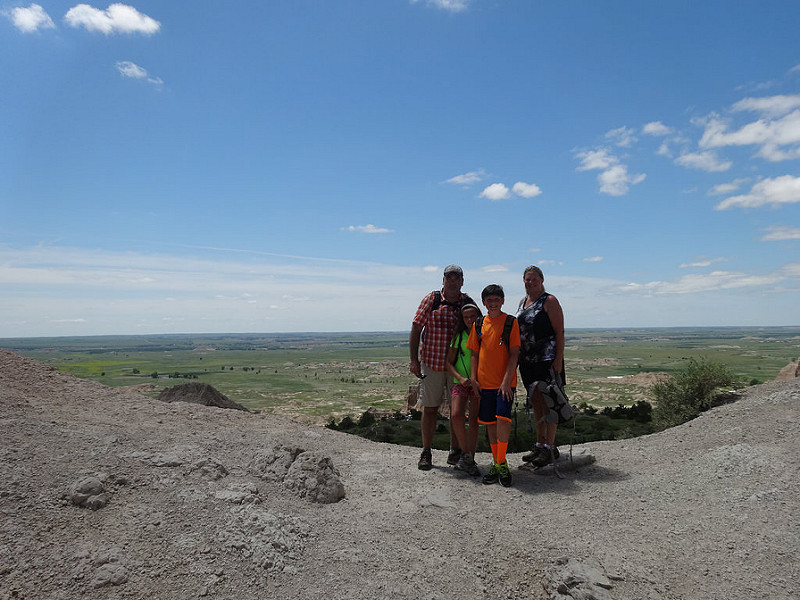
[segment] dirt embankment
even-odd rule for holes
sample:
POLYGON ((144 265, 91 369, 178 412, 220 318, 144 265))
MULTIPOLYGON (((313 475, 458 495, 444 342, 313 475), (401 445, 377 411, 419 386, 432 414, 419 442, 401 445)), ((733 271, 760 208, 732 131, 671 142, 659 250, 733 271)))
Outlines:
MULTIPOLYGON (((0 352, 0 599, 125 599, 397 598, 414 600, 587 598, 623 600, 790 599, 800 597, 798 549, 800 378, 745 389, 736 402, 715 409, 678 428, 643 438, 575 446, 574 454, 594 454, 596 463, 557 477, 518 470, 521 455, 510 455, 514 487, 486 486, 445 466, 445 452, 434 451, 434 470, 418 471, 416 449, 377 443, 275 417, 180 402, 164 403, 137 393, 77 379, 20 356, 0 352)), ((478 463, 484 468, 490 457, 478 455, 478 463)))

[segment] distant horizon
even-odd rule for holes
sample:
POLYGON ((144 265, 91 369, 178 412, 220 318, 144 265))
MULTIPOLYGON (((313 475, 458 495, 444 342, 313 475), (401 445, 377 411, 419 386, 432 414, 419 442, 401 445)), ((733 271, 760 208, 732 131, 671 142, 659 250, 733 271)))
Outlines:
MULTIPOLYGON (((74 335, 52 336, 22 336, 0 337, 0 348, 2 342, 16 340, 38 340, 74 338, 86 339, 93 338, 152 337, 181 337, 186 338, 206 336, 210 337, 233 336, 261 336, 265 337, 302 335, 307 336, 342 335, 392 335, 407 336, 411 330, 403 330, 345 331, 308 331, 264 332, 195 332, 116 334, 74 335)), ((586 327, 566 328, 566 332, 598 331, 597 332, 622 330, 627 331, 686 330, 715 330, 719 329, 764 330, 788 330, 795 329, 800 336, 800 325, 772 325, 768 326, 750 325, 722 325, 720 326, 660 326, 648 327, 630 326, 608 327, 586 327)))

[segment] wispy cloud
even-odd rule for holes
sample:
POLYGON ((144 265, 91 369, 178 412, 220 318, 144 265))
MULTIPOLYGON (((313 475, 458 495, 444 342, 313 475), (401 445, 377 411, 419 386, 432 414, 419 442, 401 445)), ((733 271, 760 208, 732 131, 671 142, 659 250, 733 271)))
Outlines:
POLYGON ((727 198, 714 207, 718 210, 724 210, 735 207, 746 208, 756 208, 767 205, 774 207, 800 202, 800 177, 785 175, 774 178, 767 178, 759 181, 753 185, 749 193, 727 198))
POLYGON ((596 256, 592 257, 587 257, 583 258, 584 263, 585 262, 600 262, 604 260, 604 257, 600 256, 596 256))
POLYGON ((707 267, 719 262, 723 262, 729 260, 725 258, 721 258, 707 259, 703 257, 699 257, 696 261, 689 263, 684 263, 678 266, 680 268, 701 267, 707 267))
POLYGON ((612 196, 621 196, 626 194, 631 186, 642 182, 646 178, 646 174, 629 174, 627 165, 621 164, 618 158, 605 148, 599 148, 594 150, 578 151, 575 156, 580 160, 580 164, 577 168, 578 171, 595 170, 601 170, 597 177, 600 192, 612 196))
POLYGON ((741 186, 750 181, 749 178, 737 178, 731 182, 719 184, 712 187, 707 193, 707 195, 720 195, 733 193, 741 188, 741 186))
POLYGON ((481 181, 486 175, 484 169, 478 169, 480 170, 473 171, 458 175, 446 180, 445 183, 468 186, 481 181))
POLYGON ((800 158, 800 95, 781 95, 772 97, 746 98, 733 105, 732 112, 756 112, 759 118, 736 129, 731 129, 731 120, 715 114, 710 115, 704 122, 704 132, 699 142, 700 148, 717 148, 729 146, 759 146, 757 155, 767 160, 774 162, 800 158))
POLYGON ((787 280, 787 274, 778 272, 762 275, 757 275, 740 272, 716 271, 705 274, 690 274, 671 281, 655 281, 642 284, 636 283, 630 283, 620 289, 628 292, 652 294, 656 295, 667 294, 684 294, 772 286, 787 280))
POLYGON ((10 19, 13 25, 22 33, 33 33, 40 30, 47 29, 55 29, 55 24, 42 6, 32 3, 27 8, 23 7, 14 8, 7 11, 3 11, 2 14, 10 19))
POLYGON ((800 240, 800 228, 787 226, 774 226, 764 229, 768 232, 760 238, 760 241, 777 241, 800 240))
POLYGON ((605 134, 605 138, 617 146, 627 148, 637 141, 634 130, 630 128, 624 126, 609 131, 605 134))
POLYGON ((117 33, 153 35, 159 31, 161 26, 160 22, 140 12, 131 6, 118 3, 114 3, 104 10, 98 9, 86 4, 79 4, 70 9, 63 18, 67 24, 75 28, 82 27, 91 32, 98 32, 107 35, 117 33))
POLYGON ((732 161, 722 161, 711 151, 703 152, 691 152, 682 154, 675 159, 675 163, 683 167, 692 168, 708 172, 720 172, 729 170, 733 164, 732 161))
POLYGON ((162 85, 163 81, 159 78, 149 76, 147 70, 130 61, 118 61, 115 65, 117 69, 123 77, 146 80, 148 82, 157 85, 162 85))
POLYGON ((362 225, 356 226, 352 225, 346 228, 342 229, 353 232, 357 232, 371 234, 381 234, 390 233, 393 231, 390 229, 377 227, 372 224, 362 225))
POLYGON ((412 4, 420 2, 432 7, 450 12, 461 12, 469 8, 470 0, 410 0, 412 4))

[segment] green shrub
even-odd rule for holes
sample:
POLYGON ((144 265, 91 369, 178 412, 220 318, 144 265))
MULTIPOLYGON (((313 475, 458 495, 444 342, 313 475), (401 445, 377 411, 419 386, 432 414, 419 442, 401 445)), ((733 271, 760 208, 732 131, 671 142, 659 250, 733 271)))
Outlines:
POLYGON ((686 369, 652 385, 650 391, 656 403, 653 413, 653 417, 658 428, 663 429, 681 424, 696 417, 703 411, 708 410, 713 404, 719 387, 730 386, 735 383, 735 375, 724 365, 703 359, 699 360, 690 358, 686 369))

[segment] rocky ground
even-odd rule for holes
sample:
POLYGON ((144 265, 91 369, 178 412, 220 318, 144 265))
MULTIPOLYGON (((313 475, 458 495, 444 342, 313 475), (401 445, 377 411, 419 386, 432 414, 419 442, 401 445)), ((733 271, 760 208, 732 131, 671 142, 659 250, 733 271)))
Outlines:
MULTIPOLYGON (((575 446, 575 456, 594 456, 595 463, 557 476, 514 469, 514 487, 485 486, 446 467, 444 452, 434 451, 434 470, 418 471, 416 449, 377 443, 276 417, 178 402, 165 403, 126 389, 113 389, 66 375, 29 359, 0 350, 0 599, 254 598, 544 599, 794 599, 800 596, 798 548, 798 440, 800 436, 800 378, 745 389, 737 400, 673 430, 637 439, 575 446)), ((521 465, 520 455, 511 455, 512 465, 521 465)))

